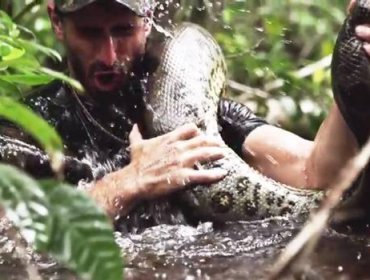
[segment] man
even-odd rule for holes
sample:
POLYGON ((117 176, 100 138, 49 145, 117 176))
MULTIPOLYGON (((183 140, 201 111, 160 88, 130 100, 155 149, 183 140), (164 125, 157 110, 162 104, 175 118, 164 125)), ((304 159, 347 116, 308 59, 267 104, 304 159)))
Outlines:
MULTIPOLYGON (((202 136, 194 124, 185 125, 168 134, 152 139, 143 139, 141 132, 141 104, 137 91, 141 68, 146 63, 145 58, 147 39, 151 32, 152 2, 144 0, 137 1, 131 0, 56 0, 49 3, 48 12, 57 39, 63 43, 66 49, 70 74, 81 82, 87 91, 82 97, 61 82, 55 82, 28 97, 25 102, 57 128, 65 143, 67 155, 81 159, 92 156, 95 163, 113 162, 113 171, 96 175, 86 190, 112 218, 128 214, 133 207, 147 201, 164 197, 193 183, 211 183, 227 175, 221 170, 193 170, 194 163, 223 158, 223 146, 215 140, 202 136)), ((251 113, 245 106, 224 99, 219 105, 219 120, 226 143, 231 146, 250 164, 266 175, 278 181, 300 188, 325 188, 330 184, 346 161, 358 151, 356 137, 343 119, 338 107, 334 104, 327 118, 322 125, 314 141, 308 141, 281 129, 271 126, 251 113), (279 164, 270 162, 270 156, 279 164)), ((356 31, 363 40, 370 42, 370 27, 362 26, 356 31)), ((363 48, 370 54, 370 46, 366 43, 363 48)))

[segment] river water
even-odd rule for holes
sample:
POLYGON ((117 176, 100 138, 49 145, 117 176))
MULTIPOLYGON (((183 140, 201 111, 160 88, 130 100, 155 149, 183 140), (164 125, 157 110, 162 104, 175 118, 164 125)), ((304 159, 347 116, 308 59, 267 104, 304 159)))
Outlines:
MULTIPOLYGON (((125 279, 184 279, 188 280, 203 279, 267 279, 271 266, 281 251, 299 230, 302 223, 284 218, 276 218, 267 220, 252 222, 233 222, 217 228, 211 223, 204 223, 195 228, 190 226, 182 225, 162 225, 149 228, 138 234, 127 234, 115 233, 117 242, 125 255, 125 279)), ((322 238, 317 248, 307 261, 306 272, 298 278, 288 277, 283 279, 370 279, 370 240, 362 235, 344 235, 328 228, 324 233, 322 238)), ((3 235, 10 229, 3 223, 1 227, 0 246, 0 279, 30 279, 26 271, 25 262, 29 261, 37 267, 44 279, 77 279, 74 275, 48 259, 29 252, 23 256, 19 256, 13 242, 3 235)))

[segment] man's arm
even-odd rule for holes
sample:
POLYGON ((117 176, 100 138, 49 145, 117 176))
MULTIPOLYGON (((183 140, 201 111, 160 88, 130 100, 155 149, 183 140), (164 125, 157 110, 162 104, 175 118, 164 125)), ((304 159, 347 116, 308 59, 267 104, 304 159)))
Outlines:
MULTIPOLYGON (((276 180, 296 187, 315 188, 323 188, 328 187, 340 170, 351 157, 353 157, 358 150, 358 141, 349 126, 345 121, 338 107, 334 104, 328 116, 321 126, 313 142, 305 140, 295 135, 278 128, 269 126, 265 126, 258 128, 247 137, 243 145, 243 155, 246 161, 266 175, 276 180)), ((364 43, 363 48, 370 56, 370 25, 363 25, 356 28, 357 35, 364 43)), ((351 0, 348 7, 348 12, 352 11, 356 0, 351 0)))
POLYGON ((334 105, 331 110, 328 116, 321 126, 314 141, 308 141, 294 134, 279 128, 268 125, 261 126, 250 133, 244 142, 243 147, 243 156, 248 163, 267 176, 286 184, 300 188, 326 188, 333 180, 342 166, 358 151, 357 141, 343 119, 336 105, 334 105))

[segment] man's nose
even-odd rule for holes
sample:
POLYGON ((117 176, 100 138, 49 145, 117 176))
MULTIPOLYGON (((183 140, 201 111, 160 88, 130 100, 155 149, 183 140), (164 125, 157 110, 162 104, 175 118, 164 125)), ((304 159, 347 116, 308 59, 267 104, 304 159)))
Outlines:
POLYGON ((107 36, 104 40, 103 44, 101 45, 100 56, 101 61, 108 66, 112 66, 115 62, 117 59, 117 46, 115 38, 111 36, 107 36))

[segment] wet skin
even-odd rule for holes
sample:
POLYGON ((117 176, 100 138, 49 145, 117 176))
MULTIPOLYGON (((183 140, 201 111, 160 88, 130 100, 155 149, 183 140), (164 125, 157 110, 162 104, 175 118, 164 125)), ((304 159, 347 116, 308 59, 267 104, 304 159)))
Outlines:
POLYGON ((95 3, 75 13, 65 15, 60 18, 54 18, 54 26, 57 38, 63 43, 66 49, 69 63, 69 68, 75 78, 80 81, 85 88, 87 92, 95 98, 104 99, 108 98, 124 86, 130 73, 134 61, 139 60, 143 54, 145 50, 146 39, 151 30, 151 26, 146 19, 137 16, 122 5, 115 3, 95 3))

